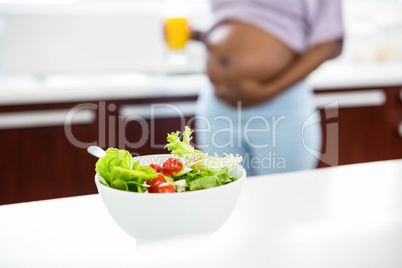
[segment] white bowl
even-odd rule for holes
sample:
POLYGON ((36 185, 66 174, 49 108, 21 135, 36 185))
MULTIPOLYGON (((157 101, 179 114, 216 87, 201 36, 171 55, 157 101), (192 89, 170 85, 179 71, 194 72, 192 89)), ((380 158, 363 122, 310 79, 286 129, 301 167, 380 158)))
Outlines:
MULTIPOLYGON (((194 234, 209 233, 215 232, 224 224, 231 214, 235 207, 239 197, 242 184, 246 177, 246 171, 239 165, 233 170, 232 175, 237 177, 237 180, 225 185, 213 188, 195 191, 179 193, 157 193, 153 194, 130 192, 111 188, 100 183, 99 178, 99 174, 96 174, 95 181, 98 191, 102 198, 104 203, 112 217, 120 227, 130 235, 138 240, 150 240, 168 238, 194 234)), ((172 155, 164 154, 166 155, 152 155, 136 157, 142 166, 151 163, 161 164, 172 155)))

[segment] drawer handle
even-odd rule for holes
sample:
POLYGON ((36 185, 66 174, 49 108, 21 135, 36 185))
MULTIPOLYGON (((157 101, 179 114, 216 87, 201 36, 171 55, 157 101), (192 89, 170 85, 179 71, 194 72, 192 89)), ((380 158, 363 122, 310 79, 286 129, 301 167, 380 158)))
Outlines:
POLYGON ((401 88, 399 96, 401 102, 402 104, 402 90, 401 88))
POLYGON ((125 105, 120 108, 119 114, 125 118, 129 118, 134 115, 143 119, 149 119, 172 118, 177 118, 190 117, 195 115, 196 103, 193 101, 183 101, 185 102, 162 103, 149 104, 133 105, 125 105))
POLYGON ((319 108, 323 108, 330 103, 337 101, 339 102, 339 108, 369 107, 377 106, 381 106, 385 104, 386 100, 386 95, 384 91, 380 89, 376 90, 367 90, 346 92, 324 93, 315 94, 315 99, 316 103, 319 108))
POLYGON ((399 137, 401 137, 402 139, 402 121, 400 124, 399 122, 398 131, 399 137))
MULTIPOLYGON (((17 129, 24 128, 41 127, 60 126, 64 126, 66 122, 66 118, 70 111, 69 109, 58 109, 56 110, 48 110, 34 111, 18 112, 0 113, 0 129, 17 129)), ((94 110, 83 109, 75 112, 69 123, 72 125, 81 124, 89 124, 95 122, 96 115, 94 110)))

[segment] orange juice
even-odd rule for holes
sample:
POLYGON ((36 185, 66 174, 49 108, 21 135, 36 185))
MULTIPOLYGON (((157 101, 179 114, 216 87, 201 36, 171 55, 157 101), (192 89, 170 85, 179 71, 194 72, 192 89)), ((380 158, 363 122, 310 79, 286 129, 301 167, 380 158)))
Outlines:
POLYGON ((184 49, 185 46, 189 38, 189 28, 187 18, 168 18, 166 19, 165 20, 165 28, 166 42, 168 47, 175 50, 184 49))

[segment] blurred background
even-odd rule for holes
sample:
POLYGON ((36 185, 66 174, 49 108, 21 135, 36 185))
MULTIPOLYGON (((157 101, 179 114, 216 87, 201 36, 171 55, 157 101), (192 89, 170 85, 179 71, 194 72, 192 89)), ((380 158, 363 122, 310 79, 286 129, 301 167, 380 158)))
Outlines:
MULTIPOLYGON (((183 52, 187 60, 177 65, 167 60, 170 52, 164 43, 162 26, 166 10, 163 0, 0 0, 0 147, 2 151, 0 158, 0 204, 93 193, 97 192, 93 182, 95 159, 86 153, 86 146, 118 147, 139 155, 164 152, 166 133, 182 129, 186 123, 193 126, 194 105, 198 91, 207 79, 203 73, 206 54, 203 45, 190 41, 183 52)), ((321 112, 324 141, 320 167, 402 158, 402 0, 343 0, 345 35, 344 51, 341 56, 322 65, 307 79, 315 89, 316 100, 321 112), (328 104, 337 101, 336 116, 328 116, 328 104)), ((212 24, 208 0, 187 0, 189 24, 195 29, 205 30, 212 24)))
MULTIPOLYGON (((98 0, 0 0, 0 43, 1 73, 7 75, 20 74, 24 75, 47 76, 59 73, 79 73, 135 71, 150 73, 197 73, 203 71, 205 53, 202 45, 192 42, 186 48, 186 53, 191 59, 186 66, 174 67, 167 65, 164 56, 166 48, 163 41, 162 26, 164 7, 162 0, 120 0, 116 1, 98 0)), ((344 0, 344 18, 347 37, 344 52, 337 60, 355 64, 373 64, 400 63, 402 59, 402 0, 344 0)), ((190 25, 198 29, 207 29, 211 22, 208 0, 187 0, 190 25)))

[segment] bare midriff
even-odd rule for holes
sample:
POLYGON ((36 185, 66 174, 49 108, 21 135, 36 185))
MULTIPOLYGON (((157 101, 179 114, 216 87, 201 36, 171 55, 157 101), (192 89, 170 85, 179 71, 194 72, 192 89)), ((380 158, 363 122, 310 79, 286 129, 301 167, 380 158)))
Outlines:
POLYGON ((261 82, 268 82, 288 68, 297 57, 297 53, 285 44, 266 31, 247 23, 236 21, 226 21, 214 27, 207 35, 206 42, 208 52, 207 63, 207 73, 212 83, 229 83, 238 81, 242 79, 255 79, 261 82))

